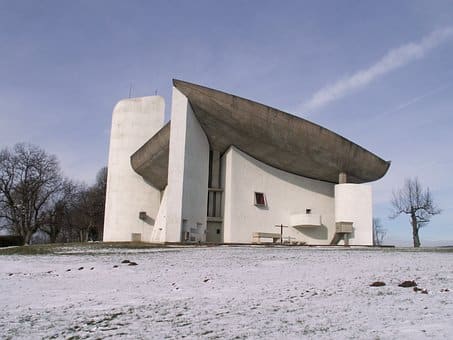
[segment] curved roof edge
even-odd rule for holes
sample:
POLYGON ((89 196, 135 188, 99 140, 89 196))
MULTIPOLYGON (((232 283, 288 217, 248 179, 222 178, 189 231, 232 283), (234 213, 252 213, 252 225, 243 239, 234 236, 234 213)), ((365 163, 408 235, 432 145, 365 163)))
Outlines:
POLYGON ((259 103, 227 93, 184 81, 174 79, 172 84, 188 98, 194 112, 207 136, 212 148, 223 153, 230 145, 234 145, 247 154, 273 167, 302 176, 338 184, 338 176, 342 171, 348 175, 348 182, 359 183, 374 181, 384 176, 390 166, 390 162, 386 161, 355 143, 321 126, 307 120, 259 103))
MULTIPOLYGON (((232 145, 254 158, 268 165, 287 172, 313 179, 334 183, 338 183, 338 175, 343 172, 347 174, 347 181, 351 183, 363 183, 377 180, 385 175, 389 168, 390 163, 351 141, 321 126, 304 119, 265 105, 220 91, 175 79, 173 85, 188 98, 194 113, 207 136, 211 148, 222 154, 232 145)), ((156 188, 163 190, 167 183, 170 128, 169 122, 131 156, 131 164, 135 171, 156 188)))

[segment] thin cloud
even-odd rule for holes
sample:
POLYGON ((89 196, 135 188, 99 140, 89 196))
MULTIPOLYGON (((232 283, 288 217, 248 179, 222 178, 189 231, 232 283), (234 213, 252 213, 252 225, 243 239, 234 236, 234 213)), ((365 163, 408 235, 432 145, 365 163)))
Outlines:
POLYGON ((367 85, 376 79, 396 69, 404 66, 414 60, 423 58, 428 52, 452 37, 453 37, 453 27, 448 27, 443 29, 435 31, 424 37, 421 41, 409 43, 389 51, 378 61, 373 65, 366 69, 361 70, 348 77, 342 79, 317 91, 303 106, 305 110, 312 110, 320 107, 347 95, 351 92, 367 85))
POLYGON ((388 115, 404 109, 407 107, 412 105, 428 97, 438 93, 446 89, 452 85, 451 81, 447 83, 446 83, 423 94, 415 97, 401 104, 390 110, 381 113, 376 115, 375 117, 377 118, 381 118, 388 115))

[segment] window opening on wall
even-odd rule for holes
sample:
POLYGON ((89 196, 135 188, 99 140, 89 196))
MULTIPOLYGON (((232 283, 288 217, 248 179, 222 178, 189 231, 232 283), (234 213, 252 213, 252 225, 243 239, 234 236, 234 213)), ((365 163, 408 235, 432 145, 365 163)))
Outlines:
POLYGON ((255 205, 258 206, 266 206, 266 201, 264 193, 256 192, 255 193, 255 205))
POLYGON ((311 214, 311 209, 306 209, 306 214, 311 214))

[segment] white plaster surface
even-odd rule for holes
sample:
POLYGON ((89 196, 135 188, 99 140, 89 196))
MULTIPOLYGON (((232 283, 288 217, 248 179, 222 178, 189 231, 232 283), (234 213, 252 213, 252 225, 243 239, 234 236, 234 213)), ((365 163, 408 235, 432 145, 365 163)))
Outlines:
POLYGON ((372 245, 372 219, 373 215, 372 210, 372 191, 370 185, 362 184, 355 184, 348 183, 335 185, 335 222, 353 222, 353 233, 349 240, 349 245, 372 245))
POLYGON ((156 218, 160 203, 160 191, 146 183, 132 168, 130 162, 130 156, 163 126, 164 120, 164 99, 158 95, 149 97, 133 98, 122 100, 116 105, 113 111, 109 151, 107 190, 104 226, 104 241, 130 241, 132 233, 142 233, 142 240, 149 241, 153 222, 156 218), (148 217, 146 221, 139 220, 139 211, 145 211, 148 217))
POLYGON ((189 232, 193 241, 206 241, 206 236, 207 203, 208 187, 209 159, 209 144, 206 136, 195 116, 188 100, 178 89, 173 88, 169 157, 167 217, 166 242, 181 242, 181 232, 189 232))
POLYGON ((279 233, 280 229, 274 226, 282 224, 287 226, 291 224, 291 215, 305 213, 306 209, 311 209, 312 213, 320 217, 322 226, 310 228, 299 228, 289 227, 284 229, 284 237, 291 237, 291 241, 302 241, 313 244, 329 244, 333 237, 334 229, 334 184, 314 180, 291 174, 271 167, 247 155, 234 147, 232 147, 222 156, 222 183, 224 187, 224 242, 232 242, 251 243, 253 232, 262 232, 279 233), (259 207, 254 205, 254 192, 261 192, 265 194, 267 207, 259 207))
POLYGON ((167 215, 167 207, 168 207, 167 203, 168 199, 167 190, 167 186, 163 191, 160 205, 159 210, 156 217, 155 223, 152 229, 151 237, 150 238, 150 242, 155 243, 161 243, 165 242, 166 237, 167 215))
POLYGON ((450 339, 453 332, 453 274, 451 268, 453 253, 419 252, 391 250, 343 250, 303 248, 221 247, 183 249, 105 249, 95 252, 84 247, 79 249, 68 248, 59 255, 13 256, 0 256, 0 306, 0 338, 5 339, 182 339, 450 339), (427 289, 428 295, 398 286, 403 280, 415 280, 420 288, 427 289), (385 287, 369 287, 371 283, 378 280, 386 283, 385 287), (125 259, 137 262, 137 267, 119 263, 125 259))

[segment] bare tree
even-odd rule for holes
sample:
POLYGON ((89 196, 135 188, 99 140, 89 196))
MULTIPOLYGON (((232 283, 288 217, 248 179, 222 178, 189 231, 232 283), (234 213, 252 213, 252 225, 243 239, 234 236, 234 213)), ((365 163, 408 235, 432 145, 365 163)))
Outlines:
POLYGON ((414 247, 420 247, 419 229, 425 226, 428 224, 432 216, 442 213, 441 210, 435 206, 429 188, 423 189, 417 178, 414 179, 406 179, 404 186, 398 190, 393 192, 392 207, 393 205, 393 214, 389 217, 394 218, 403 213, 410 215, 410 222, 412 227, 412 231, 414 247))
POLYGON ((53 197, 59 193, 62 188, 62 178, 60 168, 57 160, 55 156, 49 155, 43 150, 36 146, 28 144, 16 144, 12 149, 4 148, 0 152, 0 225, 6 228, 11 232, 24 238, 26 244, 30 243, 32 235, 38 230, 43 223, 45 218, 44 213, 52 201, 53 197))
POLYGON ((82 221, 79 227, 80 241, 83 242, 89 239, 98 240, 102 240, 104 216, 106 191, 107 171, 107 167, 103 167, 98 173, 96 177, 96 181, 94 185, 83 190, 81 192, 79 199, 79 210, 82 221))
MULTIPOLYGON (((40 227, 41 231, 48 235, 50 242, 53 243, 57 242, 62 232, 67 229, 72 229, 74 226, 72 222, 73 218, 72 214, 74 207, 77 203, 77 199, 79 192, 79 186, 72 181, 67 179, 62 183, 62 189, 59 195, 55 197, 53 201, 45 212, 44 221, 40 227)), ((67 238, 59 241, 70 241, 71 239, 69 230, 66 234, 67 238)))
POLYGON ((81 198, 84 193, 86 189, 86 185, 82 184, 76 184, 71 181, 72 187, 67 189, 70 190, 70 194, 66 198, 64 202, 64 210, 62 216, 61 223, 62 223, 58 239, 61 242, 74 242, 81 241, 80 232, 81 229, 84 229, 84 221, 82 208, 81 203, 81 198))
POLYGON ((379 218, 373 218, 373 244, 377 246, 379 246, 383 245, 383 240, 387 233, 386 229, 383 227, 381 222, 379 218))
POLYGON ((50 206, 46 214, 46 220, 44 224, 40 229, 46 233, 49 237, 51 242, 59 241, 62 242, 85 242, 89 240, 102 240, 103 224, 105 203, 107 168, 103 167, 98 173, 96 177, 96 181, 91 187, 83 183, 79 184, 66 180, 62 193, 58 196, 53 205, 50 206))
POLYGON ((96 209, 95 220, 95 224, 96 232, 95 239, 99 240, 103 240, 104 219, 105 209, 106 196, 107 184, 107 178, 108 168, 103 166, 98 172, 96 178, 96 182, 94 186, 95 190, 95 203, 96 209))

